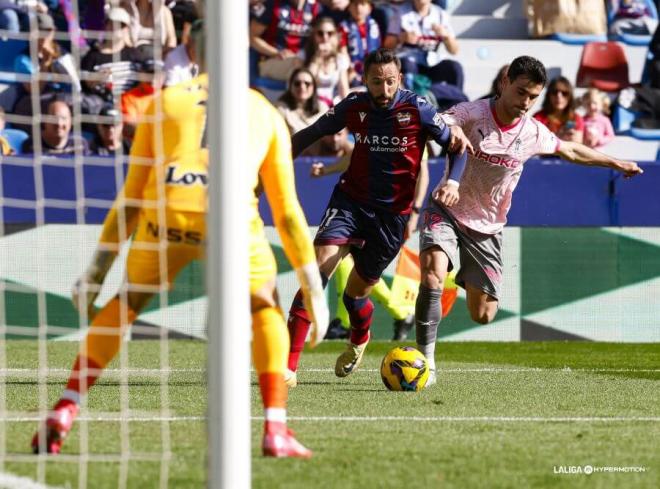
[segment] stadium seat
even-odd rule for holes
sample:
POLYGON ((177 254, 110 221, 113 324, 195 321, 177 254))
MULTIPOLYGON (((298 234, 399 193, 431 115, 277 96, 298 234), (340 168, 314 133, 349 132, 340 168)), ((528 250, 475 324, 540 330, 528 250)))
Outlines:
POLYGON ((592 42, 603 42, 607 41, 607 36, 604 34, 586 34, 564 33, 556 33, 549 36, 548 39, 556 40, 562 42, 563 44, 576 45, 583 45, 592 42))
POLYGON ((0 134, 3 137, 7 140, 9 144, 16 154, 22 154, 22 146, 24 142, 29 136, 26 132, 18 129, 6 128, 0 134))
POLYGON ((615 42, 592 42, 585 45, 583 49, 580 64, 577 75, 576 86, 582 88, 596 88, 608 92, 616 92, 630 85, 628 70, 628 62, 622 46, 615 42))
MULTIPOLYGON (((612 40, 622 42, 629 45, 638 46, 648 46, 652 37, 652 33, 648 35, 623 34, 613 35, 611 36, 612 40)), ((646 6, 650 13, 651 18, 658 20, 658 12, 654 0, 645 0, 646 6)), ((616 12, 612 9, 608 8, 607 19, 609 27, 615 19, 616 12)))

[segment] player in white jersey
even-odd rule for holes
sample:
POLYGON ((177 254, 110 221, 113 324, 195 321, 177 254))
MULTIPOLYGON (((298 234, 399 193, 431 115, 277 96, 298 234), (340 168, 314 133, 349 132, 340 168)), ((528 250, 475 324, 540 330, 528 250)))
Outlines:
POLYGON ((525 161, 536 154, 555 154, 566 160, 583 165, 600 166, 620 171, 627 178, 643 173, 635 162, 615 159, 575 142, 561 141, 542 124, 527 114, 543 89, 547 79, 545 69, 541 62, 529 56, 521 56, 512 62, 504 79, 501 95, 496 98, 458 104, 441 115, 448 125, 461 127, 474 148, 469 154, 466 168, 460 183, 460 201, 449 209, 434 200, 435 190, 422 214, 423 223, 420 238, 421 283, 416 305, 417 347, 428 359, 431 372, 429 382, 435 383, 435 345, 441 313, 440 298, 445 277, 457 263, 460 255, 460 269, 454 281, 466 290, 468 308, 473 321, 485 325, 493 320, 497 311, 501 288, 502 268, 501 252, 502 232, 511 204, 512 194, 521 175, 525 161))

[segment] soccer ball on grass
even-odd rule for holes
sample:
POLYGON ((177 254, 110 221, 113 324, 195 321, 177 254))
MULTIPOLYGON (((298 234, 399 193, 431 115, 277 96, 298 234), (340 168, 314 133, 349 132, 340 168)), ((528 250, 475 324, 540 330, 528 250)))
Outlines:
POLYGON ((429 370, 427 361, 424 355, 415 348, 408 346, 397 347, 389 351, 382 360, 380 371, 382 380, 385 385, 389 390, 396 391, 417 391, 422 390, 425 386, 429 376, 429 370))

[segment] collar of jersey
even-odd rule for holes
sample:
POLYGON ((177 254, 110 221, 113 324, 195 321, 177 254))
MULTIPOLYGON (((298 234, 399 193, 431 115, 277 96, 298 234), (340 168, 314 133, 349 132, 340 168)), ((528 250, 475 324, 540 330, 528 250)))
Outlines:
POLYGON ((506 132, 520 124, 522 121, 524 116, 519 117, 516 121, 508 125, 504 125, 499 119, 496 112, 495 105, 496 98, 494 97, 489 99, 489 103, 491 112, 494 120, 497 126, 502 132, 506 132))

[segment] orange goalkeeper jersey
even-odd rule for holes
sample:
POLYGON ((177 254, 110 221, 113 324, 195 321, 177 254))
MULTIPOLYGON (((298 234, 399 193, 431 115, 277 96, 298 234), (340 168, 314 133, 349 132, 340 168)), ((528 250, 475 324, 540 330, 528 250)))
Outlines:
POLYGON ((250 212, 250 227, 253 240, 262 234, 263 223, 258 213, 257 187, 262 184, 273 214, 273 220, 281 238, 287 257, 294 268, 315 262, 315 255, 307 223, 296 194, 291 148, 290 133, 282 117, 272 105, 258 92, 250 89, 249 100, 249 145, 248 150, 251 175, 253 197, 250 212))
POLYGON ((137 222, 137 216, 132 213, 127 221, 124 234, 119 232, 118 207, 153 209, 164 208, 171 211, 207 212, 208 152, 201 144, 206 121, 206 106, 208 95, 208 79, 205 74, 188 82, 167 88, 150 103, 143 121, 138 125, 130 153, 128 173, 123 187, 105 221, 101 241, 107 243, 118 243, 121 237, 131 236, 137 222))

